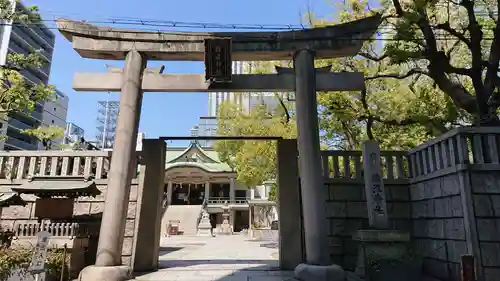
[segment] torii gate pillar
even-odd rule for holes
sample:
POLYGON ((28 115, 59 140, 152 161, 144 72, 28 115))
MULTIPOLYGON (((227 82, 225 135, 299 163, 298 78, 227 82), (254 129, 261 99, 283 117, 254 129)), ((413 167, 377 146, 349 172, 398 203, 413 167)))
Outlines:
POLYGON ((294 54, 295 88, 298 140, 299 163, 304 234, 306 258, 306 264, 299 264, 295 269, 295 277, 304 281, 341 280, 345 280, 345 272, 341 267, 331 263, 328 250, 327 223, 324 205, 319 203, 324 201, 323 195, 324 184, 322 174, 316 92, 316 71, 314 65, 314 59, 315 55, 313 50, 304 49, 298 51, 294 54))
POLYGON ((141 53, 135 50, 130 50, 126 56, 120 98, 120 110, 117 120, 117 126, 108 181, 107 191, 100 230, 95 266, 90 266, 83 269, 79 276, 93 277, 97 280, 128 280, 132 272, 129 266, 122 266, 121 256, 124 237, 126 214, 128 208, 132 171, 131 163, 134 162, 136 143, 142 103, 142 93, 141 89, 143 72, 145 68, 147 61, 141 53))
POLYGON ((299 50, 294 57, 294 64, 296 84, 296 109, 297 119, 299 162, 302 201, 304 224, 304 231, 306 247, 306 259, 308 264, 323 265, 329 264, 329 259, 328 248, 324 246, 328 244, 326 226, 326 218, 322 204, 317 203, 322 202, 323 188, 323 183, 320 150, 318 120, 316 93, 316 72, 314 66, 314 52, 311 50, 299 50))

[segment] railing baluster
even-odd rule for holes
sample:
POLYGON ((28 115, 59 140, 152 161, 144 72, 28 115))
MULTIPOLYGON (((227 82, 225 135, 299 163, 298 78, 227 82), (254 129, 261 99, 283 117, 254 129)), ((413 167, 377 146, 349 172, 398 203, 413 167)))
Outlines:
POLYGON ((330 174, 329 161, 329 155, 327 153, 323 153, 322 155, 323 177, 325 178, 329 178, 330 174))
POLYGON ((332 158, 333 162, 333 166, 334 178, 340 178, 340 172, 339 161, 339 157, 338 155, 334 155, 332 158))
POLYGON ((26 157, 22 156, 24 157, 20 157, 19 159, 17 171, 16 179, 20 179, 24 178, 25 169, 26 165, 26 157))
POLYGON ((490 154, 491 162, 491 163, 496 164, 500 163, 499 158, 499 154, 498 149, 496 136, 494 135, 488 135, 488 153, 490 154))
POLYGON ((103 175, 103 171, 104 157, 97 157, 97 162, 96 173, 95 178, 97 179, 101 179, 103 175))
POLYGON ((37 158, 36 156, 32 156, 31 158, 30 156, 30 159, 28 171, 28 176, 34 176, 35 174, 36 166, 37 162, 37 158))
POLYGON ((51 163, 50 172, 50 176, 56 176, 57 174, 58 161, 58 157, 51 157, 51 163))
POLYGON ((393 159, 392 155, 385 155, 385 161, 387 172, 387 179, 394 179, 394 166, 393 159))
POLYGON ((68 175, 69 167, 69 159, 70 161, 69 157, 63 157, 62 163, 61 174, 62 176, 66 176, 68 175))
POLYGON ((351 177, 350 172, 350 156, 347 154, 343 154, 343 160, 344 172, 344 176, 345 178, 349 178, 351 177))
POLYGON ((14 161, 15 163, 15 158, 13 157, 9 157, 7 167, 8 171, 6 177, 8 179, 12 179, 14 176, 15 170, 14 161))
POLYGON ((72 176, 77 176, 79 175, 80 165, 80 157, 74 157, 73 159, 72 176))
POLYGON ((403 159, 403 155, 397 155, 395 156, 396 162, 396 174, 398 179, 402 179, 405 178, 405 175, 403 159))
POLYGON ((84 177, 88 178, 90 176, 92 167, 92 157, 85 157, 84 173, 84 177))
POLYGON ((40 176, 44 176, 46 175, 47 165, 47 157, 43 156, 44 157, 41 157, 40 169, 39 174, 40 176))
POLYGON ((354 162, 355 178, 358 179, 362 179, 363 175, 362 176, 362 171, 361 156, 357 155, 356 155, 352 158, 354 158, 354 162))

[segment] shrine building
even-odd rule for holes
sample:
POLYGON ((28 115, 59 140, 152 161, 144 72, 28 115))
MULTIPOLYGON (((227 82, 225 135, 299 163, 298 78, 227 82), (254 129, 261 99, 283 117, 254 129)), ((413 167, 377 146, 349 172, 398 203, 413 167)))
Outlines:
POLYGON ((225 208, 229 208, 230 218, 230 224, 234 232, 238 232, 244 229, 249 229, 251 225, 267 226, 277 217, 271 214, 269 218, 263 218, 256 209, 260 210, 264 206, 274 206, 274 202, 267 201, 271 185, 267 184, 250 189, 246 186, 236 182, 237 174, 228 164, 220 161, 217 151, 210 147, 201 147, 198 141, 192 140, 188 147, 167 147, 165 171, 165 199, 164 214, 162 220, 162 234, 166 234, 166 225, 171 221, 179 223, 179 229, 185 234, 191 235, 196 233, 198 217, 202 208, 208 211, 213 228, 217 228, 223 222, 222 214, 225 208), (250 213, 250 209, 255 210, 250 213))

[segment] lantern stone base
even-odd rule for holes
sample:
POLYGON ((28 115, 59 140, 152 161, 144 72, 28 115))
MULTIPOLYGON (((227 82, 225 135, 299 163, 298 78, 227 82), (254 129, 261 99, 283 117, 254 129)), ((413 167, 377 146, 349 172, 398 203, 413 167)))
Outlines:
POLYGON ((391 230, 358 230, 353 236, 353 240, 359 242, 357 267, 356 268, 356 274, 368 281, 377 281, 381 280, 385 281, 400 280, 421 280, 413 278, 419 278, 420 272, 420 267, 419 262, 411 255, 410 248, 410 235, 407 231, 391 230))
POLYGON ((332 265, 324 266, 304 264, 299 264, 294 271, 294 277, 299 280, 304 281, 346 281, 346 274, 342 267, 334 264, 332 265))
POLYGON ((85 267, 79 274, 78 280, 83 281, 123 281, 132 279, 132 269, 128 266, 98 266, 93 265, 85 267))

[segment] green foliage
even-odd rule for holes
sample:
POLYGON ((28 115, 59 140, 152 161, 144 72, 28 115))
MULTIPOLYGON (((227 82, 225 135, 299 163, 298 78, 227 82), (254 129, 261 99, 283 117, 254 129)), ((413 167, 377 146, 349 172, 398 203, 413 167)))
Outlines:
MULTIPOLYGON (((6 64, 0 67, 0 118, 6 119, 8 114, 12 112, 29 112, 34 110, 37 102, 45 101, 54 98, 54 90, 52 86, 47 86, 43 84, 33 84, 23 78, 19 71, 27 69, 37 69, 43 67, 47 61, 40 55, 38 50, 33 50, 29 55, 11 53, 8 55, 6 64)), ((27 6, 25 12, 18 9, 14 10, 9 0, 0 0, 0 19, 14 22, 19 25, 26 24, 33 24, 39 22, 40 18, 38 14, 38 10, 36 6, 27 6)))
POLYGON ((41 140, 42 144, 46 150, 48 150, 52 149, 53 141, 60 139, 64 136, 64 128, 57 126, 44 126, 34 129, 27 129, 20 131, 24 134, 37 138, 40 142, 41 140))
MULTIPOLYGON (((20 269, 20 274, 25 276, 28 274, 27 269, 32 258, 33 248, 27 247, 3 247, 0 248, 0 281, 7 281, 13 270, 20 269)), ((64 263, 66 280, 70 280, 69 276, 67 276, 69 260, 69 255, 66 255, 66 261, 64 258, 63 249, 49 249, 45 266, 47 280, 58 280, 64 263)))
MULTIPOLYGON (((389 29, 385 21, 380 31, 389 37, 397 30, 402 31, 392 35, 398 40, 385 42, 383 49, 378 40, 367 40, 358 56, 351 58, 345 58, 317 61, 316 66, 332 65, 332 71, 363 72, 366 78, 365 90, 361 92, 336 92, 318 93, 318 99, 320 115, 320 128, 323 132, 323 142, 334 148, 357 150, 361 148, 362 141, 375 138, 380 144, 382 149, 406 149, 411 148, 434 136, 441 134, 454 127, 468 122, 470 118, 464 109, 460 109, 448 93, 442 91, 430 77, 424 73, 425 64, 414 60, 417 55, 421 56, 422 51, 419 45, 414 43, 417 33, 415 26, 398 20, 395 28, 393 24, 389 29)), ((382 9, 371 9, 367 1, 352 1, 343 2, 343 8, 336 16, 335 24, 362 18, 389 9, 391 4, 382 4, 382 9)), ((310 20, 313 26, 331 25, 331 20, 310 20)))
MULTIPOLYGON (((0 19, 8 21, 13 21, 21 23, 36 23, 40 21, 40 17, 38 13, 39 9, 36 5, 25 6, 26 11, 15 10, 11 0, 0 0, 0 19)), ((20 0, 16 0, 17 3, 20 3, 20 0)))
MULTIPOLYGON (((237 181, 250 187, 254 187, 263 183, 264 181, 275 178, 276 168, 276 145, 275 141, 252 140, 224 140, 216 142, 214 149, 218 152, 221 160, 229 164, 238 174, 237 181)), ((254 107, 248 113, 242 108, 229 102, 223 102, 219 108, 218 136, 268 136, 290 138, 295 138, 296 134, 296 127, 295 122, 292 118, 288 122, 282 109, 272 112, 264 105, 254 107)))
POLYGON ((379 9, 373 11, 367 4, 361 9, 353 9, 352 6, 359 6, 359 2, 349 1, 346 8, 354 13, 342 13, 347 18, 354 18, 377 11, 383 14, 384 21, 379 31, 388 40, 374 52, 376 56, 365 51, 362 55, 372 61, 381 61, 397 69, 382 69, 378 75, 400 80, 410 81, 432 87, 435 96, 444 94, 457 107, 474 116, 481 125, 498 125, 497 109, 500 105, 500 92, 497 87, 499 80, 498 74, 500 57, 500 24, 498 20, 497 1, 483 0, 476 1, 472 0, 454 1, 445 0, 429 1, 415 0, 411 1, 391 0, 381 0, 379 9))
POLYGON ((278 199, 277 197, 278 193, 277 195, 278 190, 276 189, 278 189, 278 185, 275 183, 274 182, 271 186, 271 189, 269 193, 268 200, 270 201, 274 201, 275 203, 278 199))

